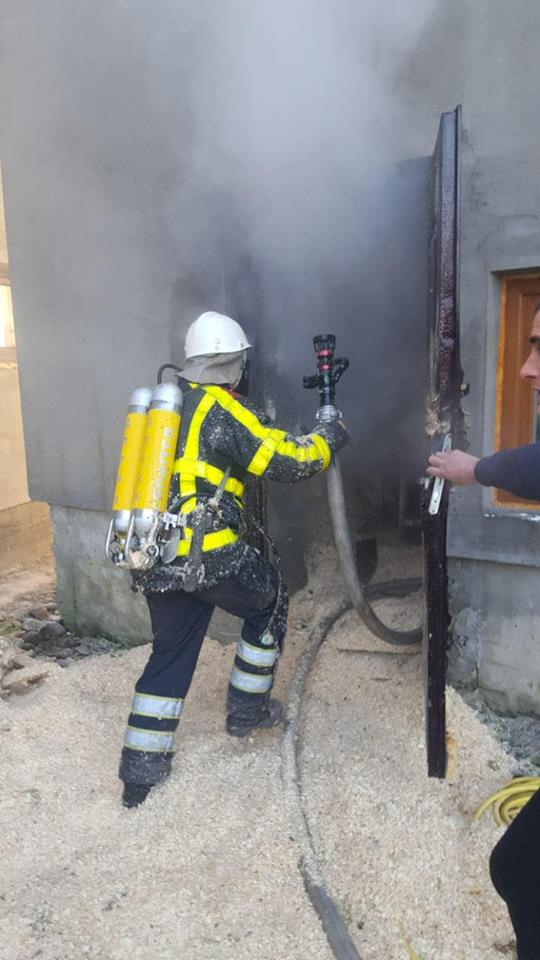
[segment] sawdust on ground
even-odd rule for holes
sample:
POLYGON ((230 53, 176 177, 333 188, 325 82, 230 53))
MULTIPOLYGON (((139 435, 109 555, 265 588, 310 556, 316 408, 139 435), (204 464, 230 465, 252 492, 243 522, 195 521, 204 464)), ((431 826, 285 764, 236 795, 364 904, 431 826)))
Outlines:
MULTIPOLYGON (((206 641, 182 721, 173 777, 138 810, 126 811, 119 805, 120 785, 116 778, 118 754, 132 688, 149 652, 147 647, 80 662, 64 670, 53 664, 47 683, 27 696, 0 705, 3 785, 0 809, 3 867, 0 883, 0 953, 5 960, 178 960, 330 960, 331 952, 305 894, 297 868, 299 850, 291 829, 280 771, 280 734, 270 730, 244 742, 228 739, 224 731, 224 698, 233 650, 206 641)), ((511 765, 492 736, 455 694, 450 697, 450 726, 457 745, 457 774, 447 783, 428 781, 424 771, 422 666, 415 650, 390 648, 366 635, 351 614, 336 626, 315 667, 306 699, 302 764, 305 802, 325 877, 364 960, 405 960, 409 955, 398 927, 424 960, 502 960, 513 937, 504 909, 489 883, 486 859, 499 833, 490 819, 473 826, 470 818, 478 802, 507 779, 511 765)), ((310 586, 292 602, 288 648, 280 665, 277 694, 286 699, 288 683, 309 629, 342 592, 331 550, 313 553, 310 586)), ((377 579, 413 574, 418 551, 385 551, 377 579)), ((418 599, 378 602, 379 611, 405 626, 418 615, 418 599)))
POLYGON ((226 681, 233 652, 207 641, 185 712, 174 775, 137 810, 127 811, 120 806, 120 785, 117 776, 118 754, 133 685, 144 664, 149 648, 141 648, 113 657, 107 655, 62 669, 55 665, 47 682, 37 692, 1 707, 4 789, 0 810, 0 827, 4 867, 0 884, 0 905, 5 917, 0 936, 0 955, 6 960, 153 960, 157 955, 164 960, 211 960, 318 957, 329 960, 331 955, 299 881, 296 865, 299 853, 289 828, 280 777, 280 733, 272 730, 244 742, 227 738, 223 728, 226 681))
MULTIPOLYGON (((498 960, 515 957, 514 938, 505 907, 489 882, 488 857, 501 833, 489 815, 474 824, 471 819, 480 802, 503 785, 518 769, 477 715, 454 691, 448 690, 449 777, 445 782, 426 778, 424 719, 423 659, 417 647, 392 647, 373 637, 351 611, 336 624, 321 651, 305 697, 301 769, 305 806, 322 872, 364 960, 398 960, 416 956, 422 960, 498 960)), ((421 595, 415 594, 407 598, 378 601, 376 608, 383 621, 399 629, 410 629, 421 621, 421 595)), ((419 558, 411 549, 383 550, 377 579, 417 575, 419 558)), ((329 556, 321 551, 316 559, 319 572, 330 584, 335 576, 329 556)))

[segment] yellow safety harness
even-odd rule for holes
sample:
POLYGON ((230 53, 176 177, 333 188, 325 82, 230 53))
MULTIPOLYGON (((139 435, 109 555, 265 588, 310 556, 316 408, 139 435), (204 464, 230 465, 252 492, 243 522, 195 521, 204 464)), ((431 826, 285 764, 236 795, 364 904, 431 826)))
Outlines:
MULTIPOLYGON (((324 438, 316 434, 310 434, 309 444, 299 445, 287 438, 287 433, 281 430, 265 427, 256 416, 225 390, 220 387, 191 383, 193 389, 202 388, 203 394, 194 412, 188 429, 183 456, 176 460, 172 471, 179 476, 179 490, 183 513, 191 514, 197 506, 197 478, 218 489, 226 475, 219 468, 200 459, 200 435, 205 419, 216 403, 244 427, 256 439, 261 442, 247 467, 247 472, 259 477, 263 475, 276 454, 294 459, 298 463, 321 460, 325 470, 331 462, 331 452, 324 438)), ((231 527, 211 532, 204 536, 202 547, 204 553, 238 541, 239 536, 231 527)), ((241 509, 244 490, 244 483, 229 476, 222 489, 234 496, 241 509)), ((187 525, 178 548, 178 557, 189 555, 194 531, 187 525)))
MULTIPOLYGON (((199 439, 202 426, 207 415, 216 402, 214 398, 205 393, 196 408, 189 426, 183 457, 176 460, 173 469, 173 474, 179 474, 179 492, 183 502, 182 513, 189 514, 195 510, 197 503, 197 491, 196 482, 197 478, 203 479, 211 485, 218 487, 224 476, 223 472, 218 468, 199 459, 199 439)), ((229 527, 211 532, 204 536, 202 546, 203 553, 218 549, 239 539, 238 534, 229 527)), ((189 554, 193 537, 192 527, 185 526, 178 548, 178 556, 184 557, 189 554)), ((243 493, 243 484, 229 477, 224 489, 240 498, 243 493)))

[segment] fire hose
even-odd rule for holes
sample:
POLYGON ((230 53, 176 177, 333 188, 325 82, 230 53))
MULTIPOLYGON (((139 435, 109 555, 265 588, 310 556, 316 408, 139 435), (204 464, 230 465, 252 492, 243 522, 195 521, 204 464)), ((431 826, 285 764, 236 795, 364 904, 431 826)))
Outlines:
MULTIPOLYGON (((332 629, 352 607, 351 601, 342 598, 314 627, 301 654, 290 689, 286 723, 282 743, 283 775, 285 787, 290 797, 290 808, 295 834, 301 849, 299 868, 307 894, 319 918, 331 949, 336 960, 363 960, 331 895, 326 886, 317 858, 312 832, 304 806, 300 756, 302 747, 301 736, 301 709, 308 678, 320 649, 332 629)), ((420 583, 417 579, 404 579, 367 586, 365 593, 373 598, 408 594, 419 587, 420 583)), ((365 603, 369 606, 366 596, 365 603)))
MULTIPOLYGON (((309 674, 319 651, 330 631, 343 615, 353 608, 367 628, 377 637, 393 645, 419 644, 422 639, 422 628, 400 631, 384 625, 373 609, 369 599, 384 596, 406 595, 421 585, 421 580, 401 580, 375 584, 364 588, 359 579, 347 519, 344 491, 339 461, 334 457, 327 473, 327 483, 330 514, 341 571, 350 599, 342 599, 314 628, 301 655, 291 687, 283 745, 283 767, 285 784, 291 796, 295 830, 302 852, 299 867, 307 894, 321 922, 329 944, 336 960, 362 960, 344 921, 325 884, 320 870, 302 797, 302 780, 299 760, 300 744, 300 716, 302 700, 309 674)), ((323 423, 341 419, 341 414, 335 403, 335 385, 349 366, 347 358, 334 359, 335 338, 332 334, 314 337, 318 371, 316 375, 303 378, 306 389, 318 388, 320 400, 318 420, 323 423)), ((418 957, 405 941, 411 960, 418 957)))
MULTIPOLYGON (((333 456, 327 475, 327 484, 330 513, 334 536, 341 570, 353 608, 367 628, 381 640, 394 645, 408 645, 421 643, 423 632, 421 627, 404 631, 396 630, 382 623, 370 604, 358 575, 351 538, 348 527, 344 491, 339 461, 333 456)), ((350 364, 347 358, 334 358, 336 336, 330 334, 316 336, 313 341, 317 360, 317 375, 304 377, 304 388, 309 389, 318 388, 320 402, 317 418, 322 423, 341 419, 341 414, 335 403, 335 389, 337 383, 350 364)))
POLYGON ((490 807, 494 819, 498 826, 508 826, 540 788, 540 778, 531 776, 516 777, 503 788, 485 800, 475 813, 473 819, 478 820, 490 807))

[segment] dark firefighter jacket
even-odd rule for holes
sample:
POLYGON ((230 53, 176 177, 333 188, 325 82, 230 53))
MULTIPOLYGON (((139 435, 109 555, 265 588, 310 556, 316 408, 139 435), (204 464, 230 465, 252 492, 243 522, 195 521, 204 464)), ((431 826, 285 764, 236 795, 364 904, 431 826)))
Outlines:
POLYGON ((180 498, 182 511, 188 515, 188 525, 179 546, 177 559, 169 564, 159 563, 149 571, 132 574, 136 586, 142 593, 181 589, 183 569, 191 547, 192 531, 189 525, 189 516, 201 500, 215 493, 227 469, 231 469, 220 503, 219 515, 214 520, 203 541, 204 587, 214 585, 237 571, 248 548, 241 536, 244 530, 243 511, 244 481, 247 474, 279 482, 291 483, 314 475, 330 466, 331 453, 346 443, 347 433, 339 423, 319 424, 314 432, 302 437, 293 437, 285 431, 274 428, 267 417, 255 408, 250 402, 219 386, 191 384, 181 380, 180 386, 184 394, 184 401, 178 446, 169 499, 171 505, 180 498))

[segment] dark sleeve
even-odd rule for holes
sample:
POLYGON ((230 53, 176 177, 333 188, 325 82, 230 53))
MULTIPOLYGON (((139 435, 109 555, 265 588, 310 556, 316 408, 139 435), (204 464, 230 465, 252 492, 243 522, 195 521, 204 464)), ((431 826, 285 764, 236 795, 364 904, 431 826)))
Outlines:
POLYGON ((540 443, 534 443, 524 446, 499 452, 493 455, 480 459, 475 468, 475 475, 478 482, 485 486, 493 486, 507 491, 520 498, 540 501, 540 443))
POLYGON ((218 404, 229 414, 226 429, 216 430, 213 442, 216 450, 229 458, 248 473, 274 481, 289 483, 308 478, 326 469, 330 463, 332 454, 347 442, 347 433, 339 423, 318 424, 312 432, 304 436, 293 436, 285 431, 265 425, 252 410, 220 389, 212 387, 205 390, 218 400, 218 404))

